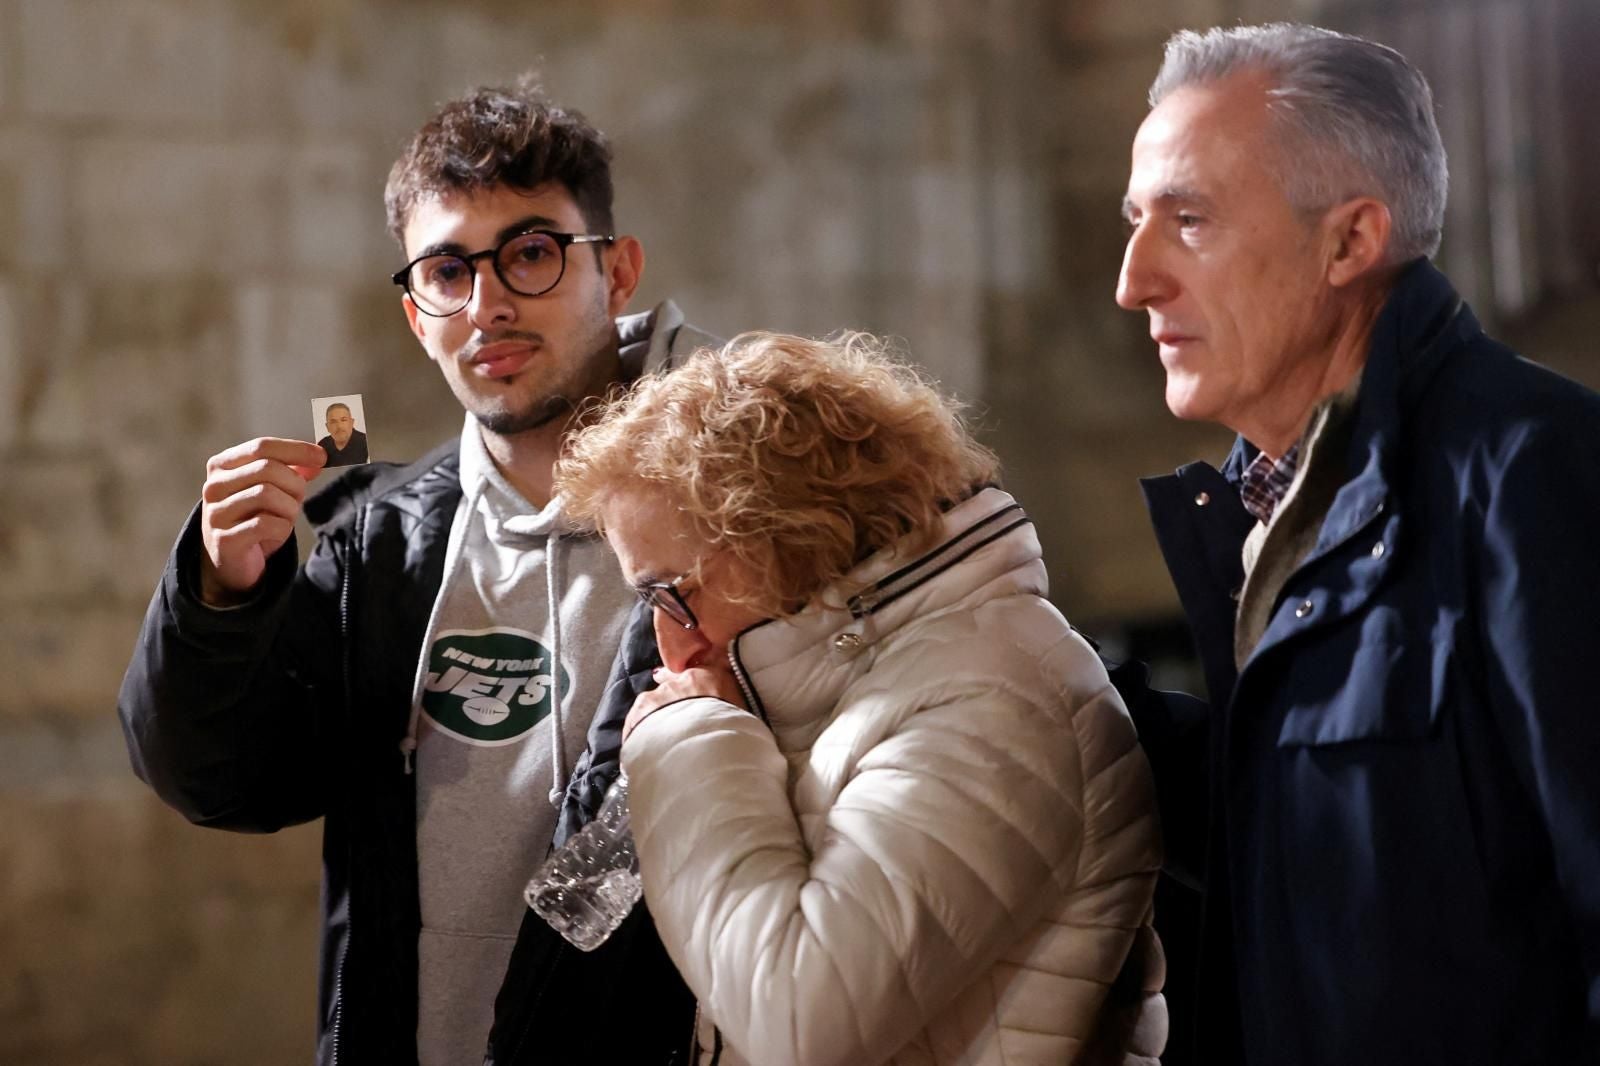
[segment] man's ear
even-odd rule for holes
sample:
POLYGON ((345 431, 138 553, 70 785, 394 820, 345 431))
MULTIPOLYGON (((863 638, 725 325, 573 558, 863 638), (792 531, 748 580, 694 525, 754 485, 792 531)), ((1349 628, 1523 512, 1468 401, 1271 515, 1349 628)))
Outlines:
POLYGON ((640 242, 632 236, 621 236, 616 239, 604 254, 603 261, 608 289, 608 307, 610 316, 614 318, 622 314, 637 288, 641 278, 644 265, 644 254, 640 242))
POLYGON ((1358 197, 1332 208, 1324 218, 1331 252, 1327 268, 1327 281, 1334 287, 1345 286, 1381 268, 1385 264, 1392 224, 1391 214, 1386 204, 1372 197, 1358 197))
POLYGON ((421 326, 421 315, 409 293, 403 293, 401 299, 403 309, 410 329, 419 342, 424 341, 424 331, 421 326))

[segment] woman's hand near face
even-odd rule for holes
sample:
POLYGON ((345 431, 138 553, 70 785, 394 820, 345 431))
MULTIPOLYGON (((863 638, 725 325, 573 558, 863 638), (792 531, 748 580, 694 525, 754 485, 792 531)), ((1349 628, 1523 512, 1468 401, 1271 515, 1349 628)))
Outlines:
POLYGON ((699 697, 716 698, 739 708, 748 710, 742 691, 729 666, 718 662, 713 665, 695 666, 680 672, 674 672, 662 667, 653 672, 658 687, 642 693, 638 696, 624 723, 623 732, 624 742, 642 720, 656 711, 672 703, 699 697))

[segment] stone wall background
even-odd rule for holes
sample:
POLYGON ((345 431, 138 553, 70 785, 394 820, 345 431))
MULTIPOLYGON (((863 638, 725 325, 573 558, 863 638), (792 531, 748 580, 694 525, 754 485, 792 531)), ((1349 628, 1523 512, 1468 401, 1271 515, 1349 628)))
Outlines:
MULTIPOLYGON (((1073 618, 1114 638, 1164 630, 1175 611, 1133 479, 1227 447, 1225 434, 1168 418, 1143 320, 1113 307, 1127 150, 1164 37, 1175 28, 1272 17, 1359 18, 1362 5, 1262 0, 1058 0, 787 2, 575 0, 0 0, 0 1064, 259 1065, 308 1061, 312 1037, 318 828, 252 839, 192 829, 131 776, 114 714, 115 691, 166 550, 198 491, 206 455, 253 434, 306 434, 311 396, 362 392, 375 458, 408 458, 458 430, 460 410, 406 331, 388 275, 399 258, 383 229, 381 184, 397 148, 435 103, 479 82, 508 80, 537 64, 554 96, 582 108, 615 139, 620 227, 643 238, 649 263, 638 308, 672 294, 701 326, 726 333, 757 326, 823 334, 845 325, 895 334, 952 389, 968 399, 1045 534, 1057 600, 1073 618)), ((1528 352, 1592 383, 1600 381, 1592 261, 1584 288, 1506 329, 1528 352)))

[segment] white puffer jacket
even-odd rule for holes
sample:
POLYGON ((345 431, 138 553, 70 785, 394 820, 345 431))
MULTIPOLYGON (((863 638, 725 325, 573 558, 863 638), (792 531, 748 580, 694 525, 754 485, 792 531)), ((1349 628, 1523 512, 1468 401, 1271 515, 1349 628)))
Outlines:
POLYGON ((1131 721, 1095 653, 1044 598, 1047 580, 1033 526, 1008 494, 988 488, 947 513, 945 542, 913 559, 887 551, 867 560, 844 584, 868 591, 849 600, 824 594, 821 607, 754 627, 729 648, 754 714, 709 697, 672 704, 642 721, 622 750, 645 896, 666 948, 701 1004, 704 1062, 860 1066, 875 1064, 1154 1063, 1167 1032, 1158 965, 1130 974, 1154 938, 1147 925, 1160 856, 1152 785, 1131 721))

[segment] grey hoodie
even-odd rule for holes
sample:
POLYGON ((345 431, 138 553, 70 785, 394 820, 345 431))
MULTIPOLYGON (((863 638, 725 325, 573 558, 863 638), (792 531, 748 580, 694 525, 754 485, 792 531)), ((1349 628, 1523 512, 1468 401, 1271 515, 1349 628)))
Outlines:
MULTIPOLYGON (((453 520, 442 582, 428 625, 414 687, 412 727, 404 745, 415 761, 420 904, 418 1045, 420 1066, 481 1061, 494 1006, 524 911, 521 890, 548 849, 558 813, 550 797, 559 798, 601 695, 634 598, 607 544, 564 518, 559 497, 538 511, 503 477, 486 450, 476 420, 468 415, 462 432, 460 474, 464 493, 453 520)), ((619 319, 625 378, 637 376, 714 339, 682 324, 682 314, 669 301, 644 314, 619 319)))

